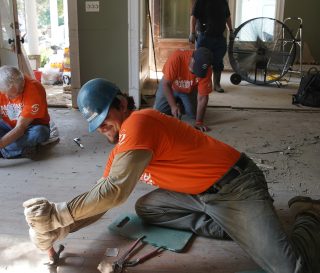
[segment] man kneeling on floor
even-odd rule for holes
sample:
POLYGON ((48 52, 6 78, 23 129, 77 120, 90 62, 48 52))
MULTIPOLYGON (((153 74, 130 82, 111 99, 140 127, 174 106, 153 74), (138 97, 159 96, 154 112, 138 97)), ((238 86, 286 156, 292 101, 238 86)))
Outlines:
POLYGON ((40 250, 48 251, 49 257, 57 257, 53 245, 55 241, 96 221, 110 209, 126 201, 139 179, 159 188, 141 197, 136 204, 136 212, 147 223, 173 228, 192 231, 198 235, 220 239, 231 238, 247 252, 259 266, 269 273, 313 273, 320 272, 320 205, 315 201, 307 197, 296 197, 289 202, 290 210, 297 216, 290 240, 284 231, 276 214, 264 175, 252 160, 232 147, 207 135, 184 122, 151 109, 134 111, 133 99, 121 93, 115 85, 103 79, 95 79, 86 83, 81 89, 78 96, 79 109, 88 122, 90 132, 97 130, 112 143, 116 144, 109 157, 103 176, 91 190, 80 195, 68 202, 53 203, 44 198, 34 198, 24 202, 24 213, 30 228, 29 232, 31 239, 40 250))
POLYGON ((212 62, 212 54, 209 49, 202 47, 195 50, 177 50, 170 55, 163 68, 163 76, 158 87, 154 104, 154 108, 163 113, 176 117, 180 119, 183 112, 194 122, 194 127, 201 131, 210 131, 210 128, 205 125, 204 122, 205 114, 209 99, 209 95, 212 91, 212 84, 211 80, 212 72, 211 66, 212 62))
POLYGON ((2 66, 0 69, 0 156, 7 158, 14 158, 27 156, 34 152, 37 145, 48 140, 50 135, 49 123, 50 119, 48 112, 45 89, 39 82, 23 75, 21 71, 15 67, 9 66, 2 66))

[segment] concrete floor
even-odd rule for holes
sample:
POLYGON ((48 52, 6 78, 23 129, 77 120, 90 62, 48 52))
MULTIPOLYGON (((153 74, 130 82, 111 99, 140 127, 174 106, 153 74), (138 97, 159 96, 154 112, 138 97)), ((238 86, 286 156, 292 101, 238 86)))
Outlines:
POLYGON ((68 90, 70 89, 65 90, 66 88, 61 85, 44 85, 47 95, 47 101, 49 106, 52 107, 65 108, 72 107, 72 102, 71 91, 68 90))
MULTIPOLYGON (((280 88, 275 82, 268 85, 256 85, 243 81, 238 85, 233 85, 230 81, 231 72, 227 72, 222 74, 222 83, 226 92, 224 93, 213 92, 210 96, 209 105, 219 107, 241 108, 260 109, 262 108, 267 109, 285 109, 296 110, 298 106, 292 105, 292 95, 295 94, 299 86, 300 78, 295 77, 287 78, 289 80, 282 79, 280 88)), ((305 107, 299 107, 299 109, 303 109, 305 107)))
MULTIPOLYGON (((292 221, 288 215, 287 200, 294 195, 307 195, 320 199, 319 170, 320 139, 319 112, 304 108, 292 107, 290 99, 286 100, 290 93, 296 90, 266 87, 260 92, 260 88, 250 85, 228 86, 227 75, 224 75, 224 86, 227 92, 223 94, 213 93, 210 99, 210 105, 215 107, 208 107, 206 119, 212 130, 209 134, 245 152, 257 162, 265 173, 271 193, 275 200, 275 206, 285 227, 289 229, 292 221), (256 110, 257 102, 266 102, 267 98, 273 98, 273 103, 269 101, 263 105, 258 105, 265 109, 256 110), (279 109, 265 110, 276 104, 279 109), (264 92, 273 92, 271 96, 266 96, 264 92), (289 92, 285 96, 280 92, 289 92)), ((50 108, 50 115, 59 128, 61 138, 59 143, 43 148, 37 156, 32 159, 0 160, 1 200, 0 213, 2 220, 0 227, 0 273, 9 272, 30 273, 49 272, 43 264, 47 256, 35 249, 28 239, 28 228, 24 219, 22 203, 29 198, 43 196, 54 202, 66 201, 88 190, 102 174, 107 157, 112 147, 99 133, 88 134, 86 123, 77 110, 50 108), (84 146, 83 150, 72 141, 76 137, 80 137, 84 146)), ((195 237, 184 253, 177 253, 166 251, 141 265, 127 269, 126 272, 199 272, 232 273, 256 269, 256 265, 235 243, 195 237)), ((113 235, 108 231, 108 226, 120 213, 133 212, 134 203, 137 198, 151 190, 150 186, 139 183, 128 201, 123 205, 110 211, 97 223, 72 234, 62 241, 66 248, 62 255, 62 265, 50 272, 77 273, 81 272, 98 273, 97 266, 102 259, 113 260, 104 256, 106 248, 118 248, 121 254, 127 249, 131 242, 124 238, 113 235)), ((147 246, 140 254, 151 250, 152 246, 147 246)))

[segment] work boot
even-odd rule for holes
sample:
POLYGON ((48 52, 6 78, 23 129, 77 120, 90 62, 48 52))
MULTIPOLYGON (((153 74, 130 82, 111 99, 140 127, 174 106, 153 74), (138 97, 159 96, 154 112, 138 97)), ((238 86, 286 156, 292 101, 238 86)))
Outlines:
POLYGON ((290 208, 290 213, 293 217, 297 217, 297 216, 305 213, 314 215, 316 217, 320 219, 320 200, 314 200, 309 197, 303 196, 298 196, 291 198, 288 202, 289 210, 290 208))
POLYGON ((224 91, 225 90, 221 87, 220 83, 221 77, 221 71, 214 71, 214 90, 220 93, 223 93, 224 91))

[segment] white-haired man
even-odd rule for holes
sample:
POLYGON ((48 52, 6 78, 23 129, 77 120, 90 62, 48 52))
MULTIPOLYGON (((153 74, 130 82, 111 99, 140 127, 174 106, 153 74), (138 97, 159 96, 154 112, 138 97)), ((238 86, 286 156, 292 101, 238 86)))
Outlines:
POLYGON ((3 158, 14 158, 24 156, 33 151, 38 144, 47 141, 50 135, 50 130, 49 126, 50 118, 48 113, 48 109, 45 90, 41 83, 26 76, 16 67, 8 66, 1 66, 0 69, 0 154, 3 158))

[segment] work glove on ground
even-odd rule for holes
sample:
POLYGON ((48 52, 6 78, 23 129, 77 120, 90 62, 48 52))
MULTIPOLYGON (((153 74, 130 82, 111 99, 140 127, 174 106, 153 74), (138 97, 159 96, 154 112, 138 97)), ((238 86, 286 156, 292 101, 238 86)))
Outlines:
POLYGON ((189 38, 189 42, 191 43, 195 43, 196 38, 196 34, 194 33, 190 33, 189 38))
POLYGON ((43 234, 55 230, 59 228, 68 226, 74 222, 74 221, 68 209, 66 202, 60 203, 53 203, 49 202, 46 198, 33 198, 28 200, 23 203, 24 210, 24 214, 27 222, 29 226, 37 232, 43 234))
POLYGON ((52 231, 45 233, 40 233, 36 231, 32 228, 29 229, 29 233, 30 239, 35 246, 39 249, 43 251, 46 251, 53 247, 55 241, 60 240, 64 238, 69 234, 70 228, 68 225, 67 227, 59 228, 53 231, 52 231))

